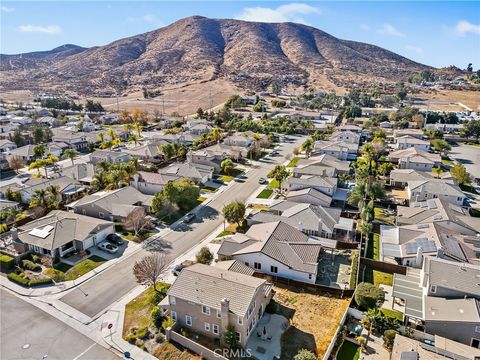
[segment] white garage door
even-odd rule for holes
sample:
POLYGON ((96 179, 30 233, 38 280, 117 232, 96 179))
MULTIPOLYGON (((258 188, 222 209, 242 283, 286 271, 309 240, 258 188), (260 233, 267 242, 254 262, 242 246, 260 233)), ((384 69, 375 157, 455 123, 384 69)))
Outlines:
POLYGON ((94 246, 94 242, 93 238, 88 238, 90 239, 85 240, 83 244, 84 244, 84 250, 88 249, 89 248, 94 246))

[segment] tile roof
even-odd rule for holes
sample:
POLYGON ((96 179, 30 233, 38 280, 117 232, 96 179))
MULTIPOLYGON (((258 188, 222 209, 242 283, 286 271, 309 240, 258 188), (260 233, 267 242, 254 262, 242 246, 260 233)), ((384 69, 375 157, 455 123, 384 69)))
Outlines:
POLYGON ((271 285, 262 279, 223 269, 221 267, 199 264, 195 264, 182 270, 182 271, 168 291, 168 295, 198 304, 204 305, 214 309, 220 309, 222 299, 229 299, 229 308, 232 313, 241 316, 245 315, 256 294, 260 291, 266 294, 270 291, 271 285))
POLYGON ((255 273, 255 270, 246 265, 242 262, 237 260, 229 260, 225 261, 221 261, 217 262, 215 266, 219 267, 223 269, 251 276, 255 273))

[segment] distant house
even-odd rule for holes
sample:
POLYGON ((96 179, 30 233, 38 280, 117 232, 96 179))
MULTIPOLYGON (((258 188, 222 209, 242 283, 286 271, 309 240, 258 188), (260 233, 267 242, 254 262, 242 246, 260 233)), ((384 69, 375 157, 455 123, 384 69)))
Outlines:
POLYGON ((358 151, 358 144, 342 141, 326 141, 320 140, 315 142, 314 149, 312 153, 314 155, 321 155, 325 154, 336 158, 340 160, 353 160, 356 158, 358 151))
POLYGON ((454 133, 459 132, 463 129, 463 124, 445 124, 438 123, 434 124, 427 124, 425 128, 428 129, 435 129, 443 132, 444 133, 454 133))
POLYGON ((90 154, 90 162, 95 165, 99 163, 100 161, 104 161, 110 163, 116 163, 116 164, 130 161, 132 158, 130 154, 123 152, 119 151, 103 150, 97 150, 90 154))
POLYGON ((252 145, 254 141, 253 139, 247 136, 237 135, 233 135, 226 138, 225 138, 223 142, 225 145, 232 146, 250 148, 252 145))
POLYGON ((189 131, 191 134, 199 136, 197 135, 207 134, 212 131, 213 127, 210 124, 206 123, 199 123, 189 127, 189 131))
POLYGON ((79 182, 80 184, 89 185, 92 183, 95 172, 95 166, 90 163, 80 163, 69 166, 59 168, 59 173, 63 176, 69 177, 79 182))
POLYGON ((330 155, 324 154, 317 156, 313 156, 308 159, 300 159, 297 165, 293 170, 293 177, 300 177, 304 175, 313 175, 327 177, 335 177, 341 174, 347 174, 350 170, 350 166, 349 162, 340 160, 330 155))
POLYGON ((36 178, 30 179, 23 183, 22 188, 20 191, 21 199, 23 204, 29 204, 33 195, 34 195, 37 190, 44 190, 51 186, 57 187, 59 194, 58 200, 66 203, 76 199, 85 192, 85 187, 78 184, 71 178, 64 176, 52 179, 36 178))
MULTIPOLYGON (((57 143, 64 143, 69 147, 78 151, 81 151, 87 149, 90 143, 87 137, 87 133, 66 130, 58 128, 54 128, 56 129, 52 129, 53 134, 52 138, 52 142, 57 143)), ((64 145, 58 145, 62 147, 64 145)))
POLYGON ((330 196, 333 196, 337 189, 337 183, 338 179, 333 177, 327 177, 308 175, 303 175, 299 177, 289 177, 286 181, 282 182, 282 187, 286 192, 291 191, 302 190, 308 188, 312 188, 330 196))
POLYGON ((149 214, 152 204, 153 196, 143 194, 135 188, 130 186, 115 190, 107 190, 94 193, 67 205, 70 208, 76 213, 112 221, 124 221, 128 215, 136 208, 143 207, 149 214))
POLYGON ((322 249, 320 242, 314 240, 299 230, 281 221, 266 223, 253 225, 245 234, 238 233, 224 239, 218 253, 221 258, 230 258, 241 261, 246 265, 254 268, 257 272, 313 284, 316 282, 318 270, 318 262, 322 249))
POLYGON ((52 128, 57 127, 64 125, 64 121, 51 116, 44 116, 39 118, 36 121, 41 124, 52 128))
POLYGON ((162 191, 164 187, 167 183, 171 181, 175 181, 181 179, 181 177, 174 175, 155 173, 149 172, 139 171, 131 178, 130 185, 144 194, 150 195, 154 195, 162 191))
POLYGON ((345 125, 337 127, 337 130, 341 132, 352 132, 360 134, 362 131, 363 130, 362 127, 356 125, 350 124, 346 124, 348 125, 345 125))
POLYGON ((333 133, 330 137, 331 141, 341 141, 356 144, 358 145, 360 141, 360 133, 348 130, 349 131, 344 131, 338 130, 333 133))
POLYGON ((459 187, 454 180, 436 179, 431 179, 427 180, 420 180, 408 181, 406 189, 408 196, 410 202, 415 202, 438 198, 462 206, 465 199, 465 194, 459 187))
POLYGON ((17 145, 13 142, 9 140, 5 139, 1 139, 0 142, 0 153, 8 153, 13 150, 17 148, 17 145))
POLYGON ((393 128, 393 124, 388 121, 384 121, 379 124, 379 126, 380 128, 385 129, 391 129, 393 128))
POLYGON ((19 157, 21 159, 25 162, 30 162, 35 160, 35 156, 34 151, 35 145, 31 144, 29 144, 19 147, 14 147, 13 149, 9 150, 7 158, 19 157))
POLYGON ((453 177, 450 172, 445 172, 441 173, 438 177, 431 172, 425 171, 421 171, 410 169, 393 169, 390 174, 390 185, 397 187, 403 187, 407 186, 409 181, 419 181, 423 180, 436 179, 436 178, 450 181, 453 181, 453 177))
POLYGON ((422 130, 410 129, 397 129, 395 130, 394 131, 394 138, 396 139, 401 137, 406 136, 414 137, 419 139, 423 139, 425 135, 424 135, 422 130))
POLYGON ((246 157, 248 153, 248 149, 244 147, 227 145, 223 143, 219 143, 202 149, 187 153, 187 161, 193 164, 200 164, 209 166, 214 168, 216 173, 221 171, 220 163, 224 160, 228 158, 235 160, 241 159, 242 157, 246 157))
POLYGON ((159 160, 163 158, 163 154, 160 148, 161 144, 167 144, 167 142, 156 142, 131 148, 122 150, 122 153, 128 154, 135 157, 139 160, 148 161, 152 161, 159 160))
POLYGON ((225 334, 228 328, 233 327, 240 347, 245 347, 251 335, 255 336, 254 331, 273 295, 272 285, 265 280, 222 268, 222 266, 211 266, 200 264, 195 264, 182 270, 168 291, 166 297, 158 304, 163 310, 164 314, 171 317, 179 327, 191 330, 209 338, 218 339, 223 345, 225 334))
POLYGON ((166 167, 159 170, 159 173, 168 176, 175 176, 179 178, 188 178, 192 179, 195 183, 200 184, 204 184, 213 179, 213 176, 215 169, 213 166, 204 165, 187 161, 188 162, 181 163, 179 162, 173 163, 166 167))
POLYGON ((251 213, 247 218, 247 222, 249 226, 256 224, 266 223, 280 221, 284 222, 294 227, 308 235, 326 238, 334 238, 345 237, 350 238, 351 233, 354 229, 354 220, 341 217, 341 209, 337 208, 324 207, 319 205, 292 203, 288 201, 280 201, 271 206, 268 211, 259 211, 251 213))
POLYGON ((33 123, 33 119, 29 117, 25 116, 15 116, 9 119, 11 124, 25 125, 29 125, 33 123))
POLYGON ((303 203, 308 204, 319 205, 329 207, 332 201, 332 197, 323 193, 323 192, 317 190, 313 188, 304 188, 306 189, 289 191, 286 197, 287 201, 295 203, 303 203))
POLYGON ((252 96, 240 96, 241 100, 247 104, 248 105, 254 105, 259 101, 259 97, 258 95, 254 95, 252 96))
POLYGON ((19 227, 14 235, 14 241, 18 243, 23 244, 33 253, 59 259, 68 254, 77 251, 86 250, 104 241, 107 235, 114 233, 114 226, 113 222, 95 219, 94 218, 60 210, 54 210, 42 218, 36 219, 26 224, 19 227))
POLYGON ((430 149, 430 142, 428 141, 422 140, 412 136, 406 135, 405 136, 397 137, 395 147, 400 150, 409 148, 414 147, 420 148, 421 149, 427 151, 430 149))
POLYGON ((389 154, 387 158, 390 162, 398 163, 398 167, 401 169, 410 169, 422 171, 431 171, 433 167, 439 167, 441 164, 441 158, 439 154, 431 153, 421 149, 417 147, 410 147, 405 149, 394 151, 389 154))

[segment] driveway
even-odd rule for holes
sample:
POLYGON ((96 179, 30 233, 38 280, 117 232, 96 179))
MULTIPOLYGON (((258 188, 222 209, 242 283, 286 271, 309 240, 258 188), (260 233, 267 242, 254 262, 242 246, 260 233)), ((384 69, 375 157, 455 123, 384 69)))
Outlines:
POLYGON ((1 331, 0 352, 3 359, 42 359, 45 355, 47 360, 64 360, 68 359, 85 360, 103 359, 101 360, 120 359, 116 355, 75 330, 68 325, 51 316, 45 312, 1 289, 0 293, 1 303, 0 307, 1 331))
POLYGON ((228 188, 206 206, 201 206, 196 212, 196 217, 191 224, 183 224, 173 229, 166 230, 165 234, 151 243, 140 251, 113 266, 74 289, 59 300, 63 302, 92 318, 96 318, 109 308, 111 304, 118 300, 138 285, 132 273, 133 264, 151 251, 163 251, 170 262, 196 245, 224 222, 220 212, 224 206, 234 200, 245 201, 258 187, 258 181, 260 177, 264 177, 275 165, 283 163, 286 155, 291 153, 294 147, 299 147, 305 138, 296 137, 294 141, 281 145, 278 149, 280 154, 275 157, 275 161, 260 162, 247 174, 247 178, 242 182, 231 182, 228 188))
POLYGON ((450 152, 450 157, 454 159, 465 166, 468 172, 474 177, 480 177, 480 146, 464 145, 456 146, 451 148, 453 149, 450 152))

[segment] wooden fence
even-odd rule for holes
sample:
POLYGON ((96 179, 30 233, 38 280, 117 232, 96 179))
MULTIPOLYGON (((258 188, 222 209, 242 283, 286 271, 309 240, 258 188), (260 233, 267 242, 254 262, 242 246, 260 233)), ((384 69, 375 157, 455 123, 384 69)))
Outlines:
POLYGON ((406 275, 406 267, 401 265, 379 261, 363 257, 361 257, 360 262, 361 265, 370 267, 374 270, 376 270, 391 274, 398 273, 404 275, 406 275))

